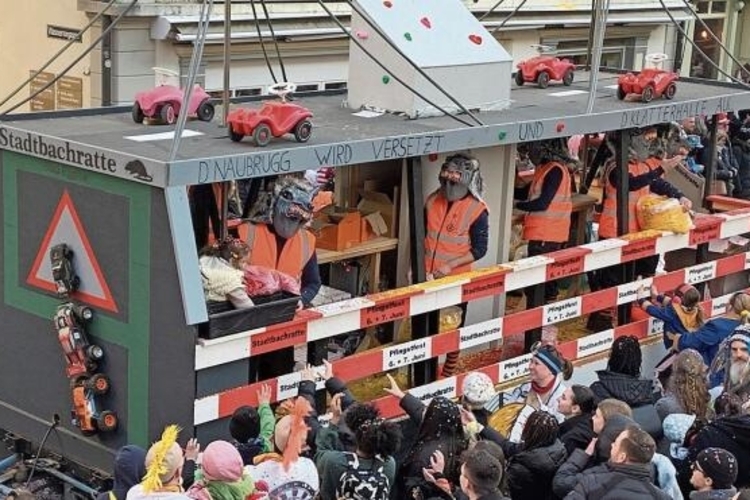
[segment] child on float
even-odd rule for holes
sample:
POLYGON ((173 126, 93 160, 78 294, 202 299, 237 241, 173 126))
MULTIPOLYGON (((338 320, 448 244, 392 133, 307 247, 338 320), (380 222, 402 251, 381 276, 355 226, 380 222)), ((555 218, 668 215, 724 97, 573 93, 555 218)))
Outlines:
POLYGON ((639 307, 650 316, 663 322, 663 338, 664 346, 669 352, 658 364, 656 368, 657 380, 664 388, 672 370, 671 366, 677 353, 673 349, 672 335, 685 335, 700 329, 705 323, 704 314, 700 304, 701 295, 697 289, 689 284, 682 284, 670 295, 660 294, 653 284, 649 290, 642 286, 637 293, 639 307))

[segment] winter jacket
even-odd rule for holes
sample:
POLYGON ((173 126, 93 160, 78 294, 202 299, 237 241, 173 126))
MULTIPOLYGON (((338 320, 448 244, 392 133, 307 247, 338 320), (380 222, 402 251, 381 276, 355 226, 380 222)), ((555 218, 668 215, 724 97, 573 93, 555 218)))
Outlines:
MULTIPOLYGON (((699 329, 687 335, 681 335, 679 338, 679 343, 678 347, 680 351, 690 348, 698 351, 702 356, 707 366, 711 366, 712 362, 718 351, 721 342, 729 336, 741 323, 738 319, 719 317, 708 321, 699 329)), ((711 387, 719 385, 722 381, 720 376, 717 378, 712 376, 711 387)))
MULTIPOLYGON (((577 477, 577 484, 572 492, 565 497, 568 500, 620 500, 624 499, 643 500, 649 499, 660 500, 672 500, 671 496, 653 485, 650 478, 651 470, 649 464, 616 464, 609 463, 586 470, 577 477)), ((559 473, 566 473, 563 470, 564 464, 559 473)))
MULTIPOLYGON (((719 447, 731 452, 738 460, 738 479, 735 486, 740 487, 750 487, 750 415, 735 416, 719 418, 704 426, 696 435, 689 446, 688 459, 690 463, 695 461, 699 452, 708 447, 719 447)), ((682 474, 690 474, 690 470, 682 470, 682 474)))
POLYGON ((527 451, 520 451, 507 459, 507 477, 510 496, 515 500, 529 499, 542 500, 555 498, 552 492, 552 481, 558 469, 565 461, 567 457, 567 453, 562 443, 558 440, 550 446, 537 448, 527 451))
POLYGON ((276 422, 273 412, 268 404, 261 404, 257 409, 260 421, 260 434, 256 438, 244 443, 234 440, 233 444, 237 449, 241 456, 245 465, 252 465, 256 456, 266 453, 273 452, 274 448, 271 440, 273 436, 276 422))
MULTIPOLYGON (((663 306, 654 304, 646 306, 646 312, 651 316, 664 322, 663 342, 666 349, 672 348, 672 341, 668 338, 668 333, 679 334, 681 335, 691 333, 688 329, 691 325, 685 325, 682 320, 679 313, 675 309, 675 305, 670 302, 663 306)), ((691 319, 691 316, 686 316, 686 319, 691 319)))
MULTIPOLYGON (((349 461, 345 453, 337 449, 338 433, 335 425, 330 425, 326 427, 320 427, 317 436, 317 451, 315 455, 315 462, 320 480, 320 500, 335 500, 337 487, 342 474, 347 470, 349 461)), ((360 469, 370 469, 382 465, 384 475, 388 478, 389 484, 393 485, 395 480, 396 466, 394 458, 390 456, 384 461, 363 458, 359 457, 359 465, 360 469)))
POLYGON ((506 474, 509 492, 512 499, 535 498, 541 499, 554 498, 552 494, 552 480, 561 464, 565 462, 567 455, 564 445, 558 440, 550 446, 525 451, 522 444, 512 442, 490 427, 484 427, 479 434, 480 438, 494 442, 502 448, 507 461, 506 474))
POLYGON ((96 500, 125 500, 129 489, 140 482, 145 474, 145 464, 146 450, 138 446, 132 445, 126 445, 119 449, 115 457, 114 464, 114 481, 110 497, 110 492, 101 493, 96 500))
POLYGON ((590 386, 597 399, 597 402, 609 398, 615 398, 628 404, 633 411, 633 419, 657 441, 662 437, 663 433, 662 425, 654 405, 658 395, 654 390, 653 381, 642 379, 605 370, 597 372, 599 380, 590 386))
POLYGON ((689 498, 691 500, 732 500, 737 493, 737 491, 734 487, 730 489, 713 490, 703 491, 691 491, 689 498))
POLYGON ((585 449, 595 435, 593 431, 591 414, 581 414, 568 419, 560 425, 558 437, 565 447, 569 456, 575 449, 585 449))
POLYGON ((674 500, 683 500, 683 496, 678 482, 677 471, 675 467, 667 456, 657 453, 655 453, 651 460, 654 482, 661 490, 665 492, 674 500))
POLYGON ((663 422, 666 417, 672 414, 684 414, 685 410, 680 402, 674 394, 669 394, 657 400, 655 407, 661 421, 663 422))

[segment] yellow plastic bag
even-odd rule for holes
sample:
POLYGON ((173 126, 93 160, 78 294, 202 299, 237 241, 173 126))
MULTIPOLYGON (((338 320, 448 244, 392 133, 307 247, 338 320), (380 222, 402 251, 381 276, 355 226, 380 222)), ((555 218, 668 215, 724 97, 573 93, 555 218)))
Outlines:
POLYGON ((693 227, 691 216, 676 199, 652 194, 641 197, 638 201, 636 211, 639 225, 642 230, 649 230, 670 231, 681 234, 686 233, 693 227))

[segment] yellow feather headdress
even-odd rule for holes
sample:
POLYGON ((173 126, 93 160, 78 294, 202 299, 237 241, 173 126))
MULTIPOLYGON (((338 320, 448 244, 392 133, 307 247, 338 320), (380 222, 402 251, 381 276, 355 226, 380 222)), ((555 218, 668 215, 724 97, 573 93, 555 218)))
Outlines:
POLYGON ((163 489, 163 480, 168 480, 170 472, 172 475, 175 471, 170 469, 173 465, 170 459, 174 459, 168 455, 177 441, 179 433, 181 429, 176 425, 168 425, 164 430, 159 441, 153 444, 148 454, 147 461, 151 459, 147 466, 147 470, 142 482, 143 489, 145 493, 150 493, 163 489))

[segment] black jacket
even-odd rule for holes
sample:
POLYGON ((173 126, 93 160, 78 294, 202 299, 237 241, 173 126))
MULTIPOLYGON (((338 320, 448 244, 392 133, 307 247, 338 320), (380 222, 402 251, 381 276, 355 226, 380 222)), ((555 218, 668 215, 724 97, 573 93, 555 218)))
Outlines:
POLYGON ((555 498, 552 492, 552 481, 558 469, 565 461, 567 454, 562 443, 559 440, 549 446, 526 451, 520 451, 510 457, 507 462, 507 477, 510 496, 513 500, 520 500, 529 499, 542 500, 555 498))
MULTIPOLYGON (((609 463, 586 470, 581 474, 573 472, 577 477, 577 484, 572 492, 565 497, 568 500, 645 500, 649 499, 658 500, 672 500, 669 495, 655 486, 650 479, 651 469, 649 464, 614 464, 609 463)), ((565 463, 557 475, 568 473, 565 463)))
POLYGON ((585 449, 595 435, 592 426, 592 414, 582 414, 570 418, 561 424, 559 430, 559 437, 569 455, 576 449, 585 449))
POLYGON ((659 395, 654 390, 653 381, 603 370, 597 372, 599 380, 590 386, 596 397, 597 403, 604 399, 613 398, 620 400, 628 404, 633 411, 633 419, 657 441, 663 436, 662 424, 654 405, 659 395))
MULTIPOLYGON (((738 477, 735 487, 750 487, 750 415, 729 417, 719 418, 708 424, 699 431, 689 447, 688 458, 687 462, 692 463, 703 449, 710 447, 719 447, 731 452, 738 460, 738 477)), ((689 470, 682 469, 681 474, 691 474, 689 470)))

